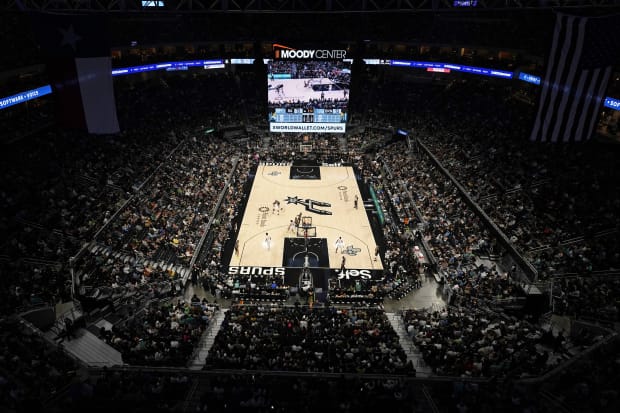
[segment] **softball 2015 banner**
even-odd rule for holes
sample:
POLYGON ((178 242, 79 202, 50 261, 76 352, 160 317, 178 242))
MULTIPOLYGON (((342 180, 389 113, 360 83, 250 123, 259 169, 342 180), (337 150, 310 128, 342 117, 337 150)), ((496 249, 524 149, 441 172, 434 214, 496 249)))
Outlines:
POLYGON ((537 112, 530 138, 531 141, 548 142, 578 142, 590 139, 596 123, 612 71, 612 66, 618 61, 620 46, 620 16, 583 17, 557 13, 552 41, 548 59, 546 73, 542 81, 542 89, 537 112))
POLYGON ((62 128, 83 129, 94 134, 111 134, 119 132, 112 78, 111 57, 106 17, 99 15, 61 15, 40 13, 33 16, 34 28, 47 64, 47 70, 56 102, 58 123, 62 128))

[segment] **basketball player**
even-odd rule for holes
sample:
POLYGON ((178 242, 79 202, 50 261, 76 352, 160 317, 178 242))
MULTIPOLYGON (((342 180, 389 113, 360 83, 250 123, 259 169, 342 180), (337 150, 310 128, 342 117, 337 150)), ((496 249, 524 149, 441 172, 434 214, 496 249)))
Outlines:
POLYGON ((287 232, 291 232, 294 233, 295 231, 296 224, 295 223, 293 220, 290 220, 290 222, 287 232))
POLYGON ((344 273, 345 269, 346 257, 343 255, 341 262, 340 273, 344 273))
POLYGON ((276 199, 273 203, 273 213, 276 214, 276 212, 279 216, 280 208, 280 202, 277 200, 276 199))
POLYGON ((354 208, 357 209, 358 209, 358 197, 357 193, 354 197, 354 208))
POLYGON ((234 246, 234 249, 236 256, 239 256, 239 240, 237 239, 234 246))
POLYGON ((342 254, 344 254, 344 242, 340 236, 336 241, 335 244, 336 248, 335 253, 338 253, 338 249, 340 248, 342 254))
POLYGON ((375 249, 375 254, 374 261, 377 261, 380 254, 380 249, 378 245, 377 245, 375 249))
POLYGON ((264 243, 268 250, 270 250, 271 242, 271 237, 267 232, 266 235, 264 243))
POLYGON ((296 217, 296 223, 297 227, 300 227, 302 224, 302 213, 300 212, 296 217))

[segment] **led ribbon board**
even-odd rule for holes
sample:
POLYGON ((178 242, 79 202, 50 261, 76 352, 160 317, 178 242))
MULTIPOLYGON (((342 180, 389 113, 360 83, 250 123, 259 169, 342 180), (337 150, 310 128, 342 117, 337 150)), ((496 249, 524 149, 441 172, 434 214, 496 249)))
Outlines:
MULTIPOLYGON (((365 63, 371 65, 386 65, 406 67, 416 67, 430 69, 434 72, 441 72, 446 73, 451 70, 502 78, 513 78, 514 73, 494 69, 457 65, 449 63, 394 60, 374 59, 364 59, 365 63)), ((181 61, 135 66, 111 70, 113 76, 120 76, 159 70, 185 70, 190 67, 197 67, 201 66, 205 69, 224 68, 224 60, 220 59, 204 60, 181 61)), ((0 98, 0 110, 32 100, 52 93, 51 85, 45 85, 38 88, 21 92, 7 97, 0 98)), ((522 72, 517 76, 520 80, 537 85, 541 84, 541 77, 522 72)), ((615 110, 620 110, 620 99, 605 96, 603 106, 615 110)), ((288 128, 283 127, 281 131, 312 131, 313 128, 302 124, 292 125, 288 128)), ((323 131, 344 132, 344 124, 336 124, 322 128, 317 127, 315 131, 323 131)), ((231 64, 252 64, 255 59, 231 59, 231 64)), ((274 74, 274 79, 290 79, 290 74, 274 74)), ((350 59, 343 60, 350 63, 350 59)), ((270 62, 267 58, 265 63, 270 62)))
MULTIPOLYGON (((513 78, 513 73, 508 71, 499 70, 479 67, 461 65, 449 63, 418 61, 394 60, 390 60, 389 66, 410 67, 416 68, 447 69, 457 72, 461 72, 493 77, 504 78, 509 79, 513 78)), ((439 70, 432 70, 435 71, 439 70)))
POLYGON ((50 85, 47 85, 34 89, 18 93, 8 97, 0 98, 0 110, 38 98, 52 93, 51 87, 50 85))

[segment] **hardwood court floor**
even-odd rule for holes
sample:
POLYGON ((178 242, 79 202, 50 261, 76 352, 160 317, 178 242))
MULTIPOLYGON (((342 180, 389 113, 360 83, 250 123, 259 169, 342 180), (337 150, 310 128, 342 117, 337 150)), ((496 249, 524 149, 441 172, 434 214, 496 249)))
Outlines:
POLYGON ((338 237, 342 237, 345 247, 352 246, 351 253, 346 254, 346 269, 362 269, 383 270, 381 259, 374 261, 375 241, 354 174, 352 167, 320 166, 321 180, 289 180, 289 165, 266 165, 260 164, 258 168, 239 231, 239 255, 233 253, 230 266, 239 266, 281 267, 283 263, 284 237, 297 237, 296 232, 288 232, 289 223, 301 212, 303 216, 312 217, 312 225, 316 227, 317 237, 327 239, 330 268, 340 268, 342 256, 341 252, 335 253, 335 243, 338 237), (316 206, 317 209, 331 211, 332 215, 323 215, 307 211, 306 206, 286 201, 295 197, 328 203, 332 206, 316 206), (273 213, 273 202, 279 199, 281 209, 279 213, 273 213), (354 209, 354 195, 359 197, 358 209, 354 209), (266 232, 271 238, 271 246, 266 246, 266 232))

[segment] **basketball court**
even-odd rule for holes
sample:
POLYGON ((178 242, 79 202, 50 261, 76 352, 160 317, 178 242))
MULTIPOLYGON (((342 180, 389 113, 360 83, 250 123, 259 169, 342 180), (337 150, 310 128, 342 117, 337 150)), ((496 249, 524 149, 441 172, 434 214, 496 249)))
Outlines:
POLYGON ((315 78, 313 79, 280 79, 268 81, 268 101, 274 103, 279 103, 288 101, 297 102, 295 101, 308 102, 313 99, 318 100, 324 99, 339 100, 346 98, 345 93, 345 89, 348 95, 349 90, 342 88, 328 78, 315 78))
POLYGON ((230 266, 251 267, 273 267, 299 268, 304 266, 304 259, 307 254, 309 267, 340 270, 343 255, 346 261, 345 268, 352 269, 383 270, 380 256, 375 259, 376 243, 352 166, 337 166, 262 164, 258 167, 238 234, 239 254, 232 253, 230 266), (299 228, 291 228, 291 222, 301 215, 299 228), (344 247, 336 251, 336 241, 341 236, 344 247), (354 197, 358 196, 358 209, 354 208, 354 197), (306 255, 306 243, 309 250, 306 255))

